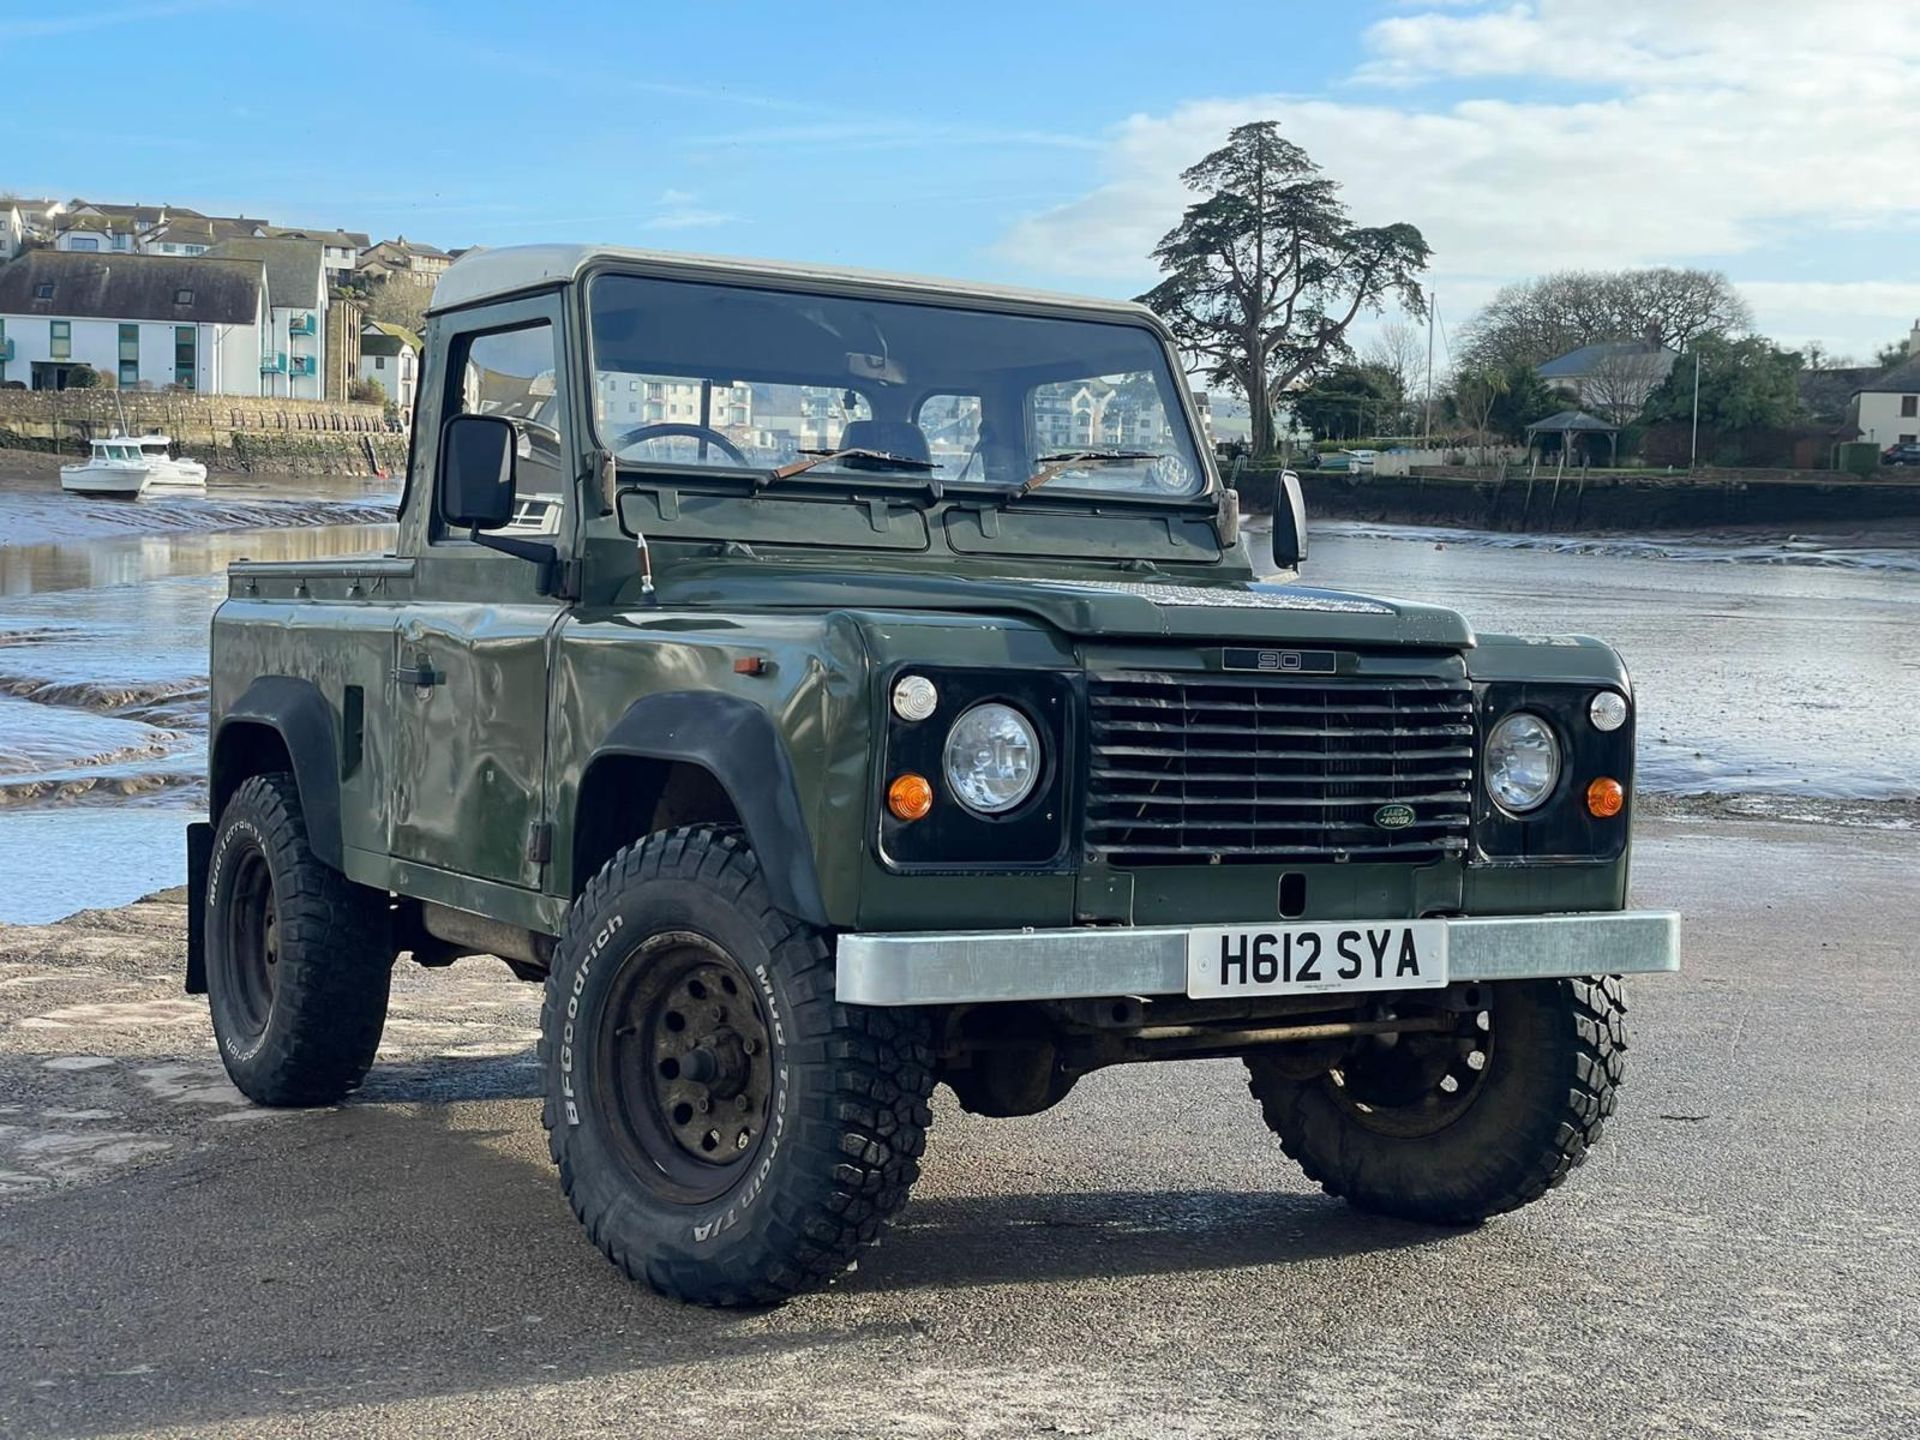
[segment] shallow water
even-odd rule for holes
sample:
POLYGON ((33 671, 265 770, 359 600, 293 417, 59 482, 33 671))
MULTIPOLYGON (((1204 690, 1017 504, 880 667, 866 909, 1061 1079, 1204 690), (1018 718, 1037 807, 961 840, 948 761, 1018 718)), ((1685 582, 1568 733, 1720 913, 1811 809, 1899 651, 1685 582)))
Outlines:
POLYGON ((353 480, 266 478, 213 483, 207 496, 117 503, 62 496, 46 476, 0 479, 0 921, 48 920, 84 906, 120 904, 185 876, 181 826, 203 803, 208 622, 223 593, 225 567, 234 560, 313 558, 381 550, 393 542, 391 485, 353 480))
POLYGON ((1876 548, 1852 544, 1820 552, 1804 541, 1782 561, 1777 544, 1692 542, 1581 541, 1578 549, 1512 543, 1541 537, 1484 536, 1393 527, 1319 526, 1305 574, 1319 584, 1413 597, 1456 607, 1481 631, 1601 635, 1621 652, 1632 673, 1639 711, 1639 780, 1643 789, 1671 794, 1779 794, 1828 799, 1897 800, 1920 796, 1920 562, 1920 550, 1892 550, 1887 564, 1876 548))
MULTIPOLYGON (((1316 527, 1306 578, 1320 584, 1456 605, 1480 630, 1602 634, 1621 649, 1633 671, 1641 717, 1641 788, 1670 795, 1729 794, 1763 806, 1908 799, 1920 794, 1920 729, 1909 712, 1920 695, 1920 563, 1920 549, 1844 541, 1750 542, 1592 540, 1329 524, 1316 527)), ((0 490, 0 922, 50 919, 81 907, 115 905, 185 876, 180 825, 203 804, 207 626, 233 558, 313 558, 381 550, 392 543, 392 525, 363 522, 384 516, 392 497, 350 481, 318 491, 256 485, 261 494, 216 493, 209 501, 109 506, 104 518, 48 510, 63 497, 0 490), (291 528, 220 531, 238 513, 291 528)))

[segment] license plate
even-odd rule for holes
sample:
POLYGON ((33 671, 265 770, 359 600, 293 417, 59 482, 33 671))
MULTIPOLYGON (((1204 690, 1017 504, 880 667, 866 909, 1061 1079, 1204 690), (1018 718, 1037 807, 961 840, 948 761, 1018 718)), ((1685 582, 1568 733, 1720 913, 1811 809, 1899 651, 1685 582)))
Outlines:
POLYGON ((1435 988, 1447 984, 1447 926, 1443 921, 1427 921, 1212 927, 1193 930, 1188 941, 1188 996, 1198 998, 1435 988))

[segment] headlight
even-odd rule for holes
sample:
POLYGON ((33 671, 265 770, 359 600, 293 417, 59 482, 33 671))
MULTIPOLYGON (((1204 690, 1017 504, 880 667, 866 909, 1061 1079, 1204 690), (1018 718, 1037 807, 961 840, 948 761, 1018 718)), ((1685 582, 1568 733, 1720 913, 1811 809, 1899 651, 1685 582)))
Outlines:
POLYGON ((1039 739, 1031 725, 1016 709, 1000 703, 983 703, 970 708, 957 719, 947 737, 943 759, 945 775, 950 791, 969 809, 981 814, 998 814, 1015 808, 1031 794, 1039 776, 1041 756, 1039 739))
POLYGON ((1497 723, 1489 736, 1484 759, 1485 781, 1489 794, 1505 810, 1518 814, 1536 810, 1553 792, 1561 771, 1560 747, 1552 729, 1543 719, 1526 712, 1514 712, 1497 723))

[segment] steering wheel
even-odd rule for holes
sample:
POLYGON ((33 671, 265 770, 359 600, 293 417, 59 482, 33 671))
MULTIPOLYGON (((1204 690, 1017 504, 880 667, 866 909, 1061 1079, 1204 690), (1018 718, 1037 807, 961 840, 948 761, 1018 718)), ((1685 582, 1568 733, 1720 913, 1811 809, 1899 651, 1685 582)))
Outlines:
POLYGON ((711 445, 718 449, 734 464, 743 468, 751 468, 751 463, 742 451, 720 432, 699 424, 674 422, 648 424, 629 431, 617 438, 615 444, 616 451, 623 451, 631 446, 658 438, 692 438, 711 445))

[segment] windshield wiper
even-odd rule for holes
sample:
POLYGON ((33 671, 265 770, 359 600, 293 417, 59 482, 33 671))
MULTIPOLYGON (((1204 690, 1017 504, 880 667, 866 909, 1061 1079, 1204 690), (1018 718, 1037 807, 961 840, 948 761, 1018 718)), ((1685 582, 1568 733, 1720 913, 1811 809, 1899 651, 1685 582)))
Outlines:
POLYGON ((1062 473, 1077 465, 1155 460, 1162 458, 1159 452, 1107 450, 1066 452, 1039 457, 1040 469, 1019 486, 1018 494, 1025 496, 1062 473))
POLYGON ((771 480, 785 480, 818 466, 842 459, 858 459, 874 469, 931 472, 938 468, 934 462, 867 448, 854 447, 841 449, 799 449, 795 453, 809 457, 774 469, 771 473, 771 480))

